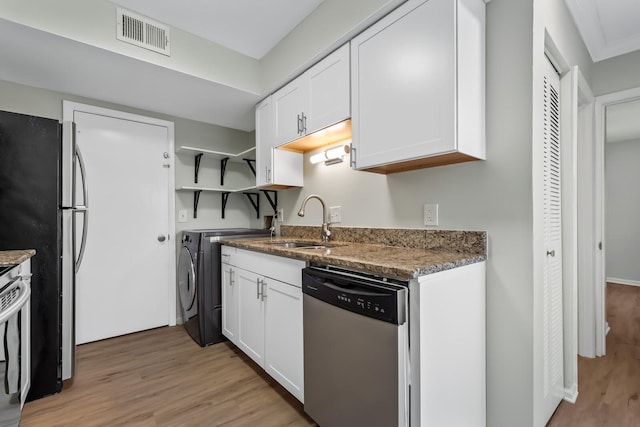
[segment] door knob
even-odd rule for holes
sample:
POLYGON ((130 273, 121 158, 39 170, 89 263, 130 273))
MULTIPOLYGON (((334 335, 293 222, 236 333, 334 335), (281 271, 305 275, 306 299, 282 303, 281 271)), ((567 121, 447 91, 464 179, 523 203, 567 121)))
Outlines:
POLYGON ((555 250, 550 250, 552 251, 547 251, 547 256, 555 257, 555 250))
POLYGON ((164 242, 166 239, 165 235, 161 234, 159 234, 157 238, 159 242, 164 242))

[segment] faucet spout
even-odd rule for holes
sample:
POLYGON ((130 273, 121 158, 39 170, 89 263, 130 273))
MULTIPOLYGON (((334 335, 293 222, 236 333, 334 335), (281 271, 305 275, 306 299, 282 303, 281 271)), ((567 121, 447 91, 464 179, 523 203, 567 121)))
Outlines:
POLYGON ((321 234, 321 238, 323 242, 328 242, 331 232, 329 229, 329 224, 327 220, 326 210, 326 206, 323 200, 319 195, 311 194, 304 199, 300 208, 298 212, 298 216, 304 217, 305 213, 305 209, 307 202, 311 199, 317 199, 321 203, 322 207, 322 216, 323 220, 321 234))

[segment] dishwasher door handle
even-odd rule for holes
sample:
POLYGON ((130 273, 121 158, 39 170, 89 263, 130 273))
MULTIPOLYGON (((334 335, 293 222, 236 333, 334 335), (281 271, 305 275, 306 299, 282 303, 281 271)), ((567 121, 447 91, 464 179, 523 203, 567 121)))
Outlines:
POLYGON ((331 281, 326 281, 320 285, 335 290, 339 291, 353 295, 368 296, 385 296, 390 294, 383 292, 372 292, 364 290, 360 287, 354 286, 343 287, 331 281))

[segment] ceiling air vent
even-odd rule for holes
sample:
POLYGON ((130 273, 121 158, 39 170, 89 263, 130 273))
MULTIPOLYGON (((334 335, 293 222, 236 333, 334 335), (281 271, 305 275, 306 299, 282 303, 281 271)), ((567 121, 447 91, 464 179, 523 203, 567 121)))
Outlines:
POLYGON ((117 39, 141 47, 169 56, 170 56, 170 27, 140 15, 134 13, 125 9, 117 8, 117 39))

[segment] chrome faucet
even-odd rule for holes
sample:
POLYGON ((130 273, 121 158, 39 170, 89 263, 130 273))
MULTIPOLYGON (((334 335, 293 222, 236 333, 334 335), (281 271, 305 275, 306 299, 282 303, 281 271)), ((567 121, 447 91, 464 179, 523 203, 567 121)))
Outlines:
POLYGON ((326 209, 325 203, 319 195, 311 194, 305 198, 297 215, 304 218, 305 212, 305 208, 306 204, 310 199, 315 198, 321 203, 322 207, 322 214, 323 220, 321 234, 321 238, 323 242, 328 242, 331 232, 329 229, 329 224, 327 220, 326 209))

